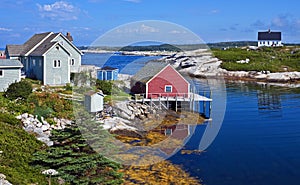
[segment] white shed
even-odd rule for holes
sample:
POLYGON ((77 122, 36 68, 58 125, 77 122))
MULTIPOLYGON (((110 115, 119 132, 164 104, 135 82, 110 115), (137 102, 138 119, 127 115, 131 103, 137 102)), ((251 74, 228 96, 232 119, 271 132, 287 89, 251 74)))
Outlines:
POLYGON ((102 92, 88 91, 85 95, 84 105, 87 111, 91 113, 93 113, 98 112, 103 110, 104 98, 104 96, 102 92))

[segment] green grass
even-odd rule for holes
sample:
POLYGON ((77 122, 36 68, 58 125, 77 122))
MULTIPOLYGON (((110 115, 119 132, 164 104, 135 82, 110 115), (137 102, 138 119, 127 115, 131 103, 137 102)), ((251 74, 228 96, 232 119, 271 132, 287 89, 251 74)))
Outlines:
POLYGON ((6 175, 6 179, 13 184, 27 184, 34 183, 43 184, 47 184, 46 178, 41 174, 40 170, 29 165, 34 153, 40 149, 43 144, 37 140, 36 140, 34 136, 27 133, 21 128, 6 123, 0 122, 0 151, 4 151, 0 156, 0 173, 4 173, 6 175))
POLYGON ((289 71, 300 71, 300 50, 299 52, 300 47, 280 47, 278 48, 261 48, 258 50, 250 50, 239 48, 233 48, 226 50, 216 49, 212 49, 214 55, 218 58, 223 61, 221 67, 230 71, 262 71, 281 72, 285 71, 285 67, 289 71), (251 60, 248 64, 241 64, 235 62, 241 60, 245 60, 247 58, 251 60))

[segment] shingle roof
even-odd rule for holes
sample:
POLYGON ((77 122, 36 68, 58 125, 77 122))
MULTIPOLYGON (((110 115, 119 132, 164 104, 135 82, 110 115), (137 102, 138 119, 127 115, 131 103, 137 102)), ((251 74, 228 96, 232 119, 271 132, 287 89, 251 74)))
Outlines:
POLYGON ((264 32, 258 32, 258 40, 281 40, 281 32, 275 32, 268 31, 264 32))
POLYGON ((146 83, 147 82, 154 76, 158 73, 169 64, 165 62, 152 62, 150 61, 132 77, 132 79, 133 81, 146 83))
POLYGON ((116 68, 108 66, 104 66, 106 67, 103 67, 99 70, 115 70, 119 68, 116 68))
POLYGON ((14 67, 19 68, 23 67, 23 66, 20 61, 16 60, 8 59, 0 59, 0 68, 14 67))
POLYGON ((25 55, 27 53, 39 43, 52 32, 46 32, 44 33, 36 34, 34 35, 27 41, 23 44, 23 52, 22 50, 21 55, 25 55))
POLYGON ((21 53, 23 49, 23 45, 7 45, 7 48, 6 48, 10 56, 20 56, 21 53))
POLYGON ((47 51, 54 45, 58 42, 50 42, 60 33, 56 33, 51 35, 43 42, 34 50, 29 54, 32 56, 41 56, 47 51))

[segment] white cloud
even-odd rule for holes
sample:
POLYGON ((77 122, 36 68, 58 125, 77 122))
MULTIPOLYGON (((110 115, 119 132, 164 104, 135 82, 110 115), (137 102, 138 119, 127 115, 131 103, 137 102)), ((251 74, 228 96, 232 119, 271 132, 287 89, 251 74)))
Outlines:
POLYGON ((142 32, 148 32, 152 33, 159 32, 159 29, 158 28, 150 27, 152 26, 147 26, 144 24, 142 24, 140 30, 142 32))
POLYGON ((78 19, 77 15, 78 16, 80 12, 80 9, 67 2, 63 1, 58 1, 51 4, 45 4, 43 5, 37 4, 40 14, 43 18, 49 18, 53 20, 59 20, 63 21, 68 20, 76 20, 78 19))
POLYGON ((140 3, 142 1, 140 0, 125 0, 123 1, 134 3, 140 3))
POLYGON ((210 11, 211 14, 215 14, 219 13, 219 10, 215 9, 210 11))
POLYGON ((142 24, 137 27, 136 26, 134 27, 126 27, 122 29, 117 29, 116 32, 119 33, 137 33, 142 34, 155 33, 159 32, 159 29, 154 27, 148 26, 144 24, 142 24))
POLYGON ((12 29, 1 27, 0 26, 0 31, 12 31, 12 29))

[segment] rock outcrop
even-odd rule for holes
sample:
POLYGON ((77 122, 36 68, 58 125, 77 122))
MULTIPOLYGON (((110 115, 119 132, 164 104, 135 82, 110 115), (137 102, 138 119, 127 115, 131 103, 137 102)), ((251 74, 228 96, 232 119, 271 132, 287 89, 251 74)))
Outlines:
MULTIPOLYGON (((213 78, 221 76, 225 78, 234 79, 249 79, 262 81, 273 82, 291 82, 300 81, 300 72, 284 72, 272 73, 268 71, 228 71, 221 68, 222 61, 217 58, 213 56, 211 51, 207 49, 200 49, 198 50, 182 52, 179 52, 170 56, 164 57, 158 61, 165 61, 172 64, 175 68, 179 69, 179 72, 189 75, 193 77, 206 78, 213 78)), ((252 62, 247 58, 243 60, 236 61, 236 63, 246 64, 252 62)))
POLYGON ((39 120, 38 117, 27 113, 25 113, 16 117, 22 122, 24 130, 30 133, 34 133, 35 134, 37 139, 45 143, 46 145, 51 146, 53 145, 53 141, 50 140, 51 132, 52 129, 56 129, 58 130, 63 129, 67 126, 72 124, 72 121, 64 119, 61 119, 55 118, 52 120, 56 123, 51 125, 41 117, 39 120))
POLYGON ((6 180, 6 176, 4 174, 0 173, 0 185, 13 185, 8 181, 6 180))

